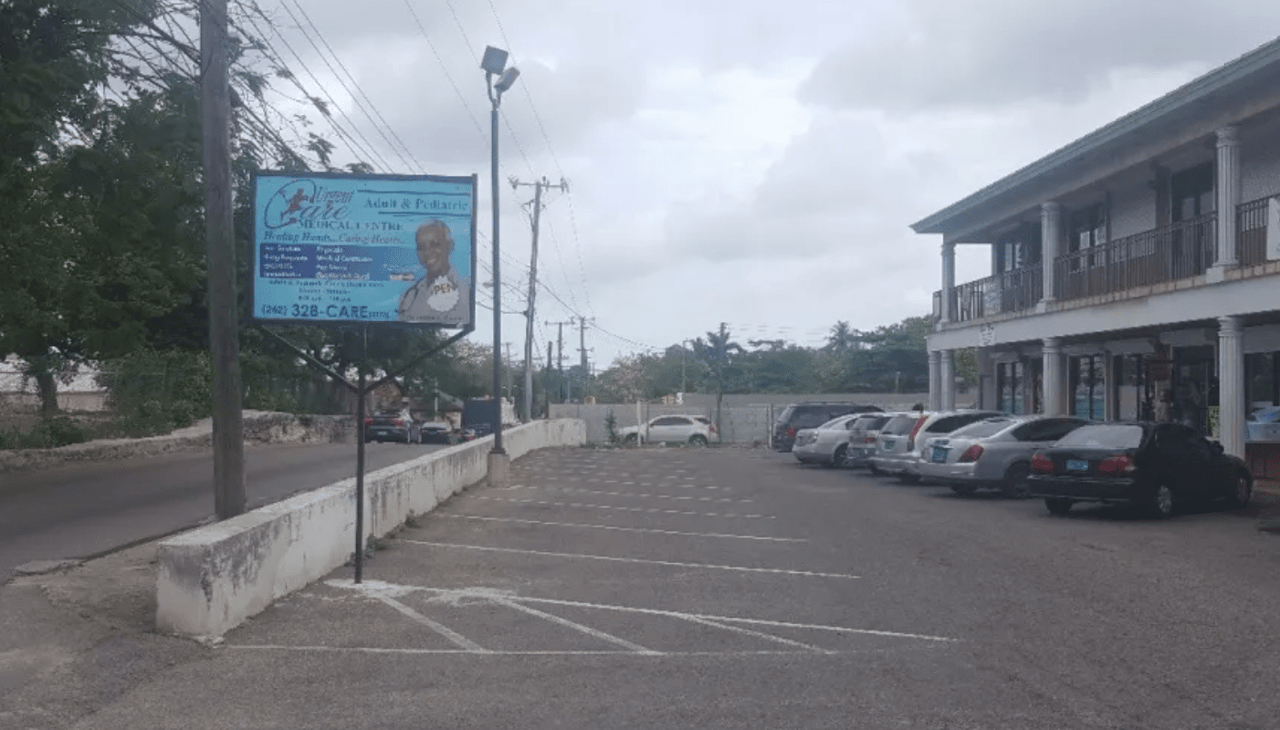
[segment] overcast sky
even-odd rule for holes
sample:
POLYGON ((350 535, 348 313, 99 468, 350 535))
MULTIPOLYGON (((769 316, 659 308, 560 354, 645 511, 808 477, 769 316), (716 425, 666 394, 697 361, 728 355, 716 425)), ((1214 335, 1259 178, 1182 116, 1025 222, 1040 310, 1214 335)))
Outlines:
MULTIPOLYGON (((502 271, 504 310, 523 311, 530 252, 529 187, 513 192, 506 178, 568 180, 571 193, 545 196, 539 274, 548 289, 538 291, 538 360, 557 331, 547 323, 585 315, 592 366, 605 369, 617 356, 673 345, 728 323, 736 340, 779 339, 815 347, 838 319, 867 330, 931 311, 931 293, 940 287, 940 240, 911 233, 908 225, 1280 33, 1280 4, 1249 0, 894 0, 625 0, 301 0, 262 0, 277 22, 268 39, 307 87, 321 84, 384 160, 382 171, 481 175, 480 259, 490 260, 488 101, 478 59, 486 45, 506 47, 523 76, 502 101, 501 151, 502 271), (395 132, 377 131, 337 79, 346 67, 369 113, 395 132), (321 60, 311 42, 340 58, 321 60)), ((989 248, 967 247, 958 256, 958 283, 989 275, 989 248)), ((518 359, 524 344, 524 316, 505 315, 502 336, 518 359)), ((481 308, 473 342, 492 343, 492 313, 481 308)), ((341 147, 338 161, 371 158, 341 147)), ((565 349, 577 362, 577 329, 565 349)), ((478 301, 492 303, 481 286, 478 301)))

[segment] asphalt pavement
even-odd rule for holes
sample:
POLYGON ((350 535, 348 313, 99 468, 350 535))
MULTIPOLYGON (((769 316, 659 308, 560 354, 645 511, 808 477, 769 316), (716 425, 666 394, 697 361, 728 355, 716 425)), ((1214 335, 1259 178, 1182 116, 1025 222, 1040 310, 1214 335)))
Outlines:
POLYGON ((1041 503, 986 496, 963 498, 937 487, 909 486, 857 472, 799 467, 790 456, 757 449, 560 449, 537 452, 514 462, 510 488, 472 487, 388 539, 370 558, 359 586, 347 567, 282 600, 211 647, 146 633, 146 605, 122 586, 85 587, 88 575, 127 577, 146 586, 147 545, 68 573, 14 583, 24 601, 53 595, 54 616, 95 621, 101 632, 76 639, 86 648, 0 699, 0 726, 110 729, 267 727, 352 728, 1273 728, 1280 711, 1274 680, 1280 667, 1280 633, 1270 612, 1280 598, 1280 537, 1256 529, 1271 501, 1236 513, 1201 508, 1160 523, 1118 508, 1078 506, 1067 518, 1050 517, 1041 503))
MULTIPOLYGON (((44 469, 0 474, 0 582, 14 567, 32 561, 90 557, 189 528, 214 517, 214 498, 212 452, 205 450, 104 462, 68 464, 44 469)), ((295 494, 349 478, 355 474, 356 444, 350 443, 246 445, 246 491, 250 510, 295 494)), ((421 456, 443 446, 370 443, 365 450, 369 471, 421 456)))

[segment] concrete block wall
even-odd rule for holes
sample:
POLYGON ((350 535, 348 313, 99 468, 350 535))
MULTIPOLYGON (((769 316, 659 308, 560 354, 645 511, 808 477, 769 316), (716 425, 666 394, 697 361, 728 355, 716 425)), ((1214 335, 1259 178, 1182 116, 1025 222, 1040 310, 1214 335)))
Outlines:
MULTIPOLYGON (((273 601, 303 587, 344 564, 355 550, 355 477, 165 540, 158 547, 157 631, 199 638, 216 638, 270 605, 273 601)), ((462 489, 485 479, 492 436, 427 454, 419 458, 365 475, 364 539, 392 532, 411 514, 424 514, 462 489)), ((504 431, 504 446, 512 460, 540 448, 584 445, 586 438, 585 424, 581 420, 558 419, 534 422, 504 431)))

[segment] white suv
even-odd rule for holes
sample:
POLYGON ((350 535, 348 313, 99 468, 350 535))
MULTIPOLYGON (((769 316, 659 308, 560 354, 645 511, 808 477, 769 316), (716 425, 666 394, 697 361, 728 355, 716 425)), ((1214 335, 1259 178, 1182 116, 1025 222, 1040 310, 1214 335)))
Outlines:
POLYGON ((705 446, 710 443, 719 441, 717 430, 708 417, 692 415, 669 415, 653 418, 647 423, 640 426, 632 426, 620 429, 617 434, 624 445, 635 445, 638 441, 642 443, 686 443, 693 446, 705 446))

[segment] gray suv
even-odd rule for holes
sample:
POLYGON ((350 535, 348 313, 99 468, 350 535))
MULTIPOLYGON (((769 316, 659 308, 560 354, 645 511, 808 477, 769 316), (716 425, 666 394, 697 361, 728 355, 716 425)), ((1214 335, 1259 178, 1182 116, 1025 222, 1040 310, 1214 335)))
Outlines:
POLYGON ((805 402, 787 406, 779 415, 774 425, 773 440, 773 449, 782 452, 788 452, 792 450, 797 432, 802 429, 815 428, 831 420, 844 415, 873 412, 883 412, 879 406, 837 402, 805 402))

